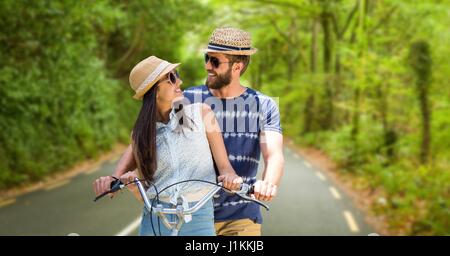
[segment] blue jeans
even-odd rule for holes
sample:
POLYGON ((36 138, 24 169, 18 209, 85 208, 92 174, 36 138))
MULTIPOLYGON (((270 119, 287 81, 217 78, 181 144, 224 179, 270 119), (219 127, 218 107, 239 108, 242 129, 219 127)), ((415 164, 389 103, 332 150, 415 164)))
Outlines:
MULTIPOLYGON (((192 214, 192 220, 187 223, 183 223, 180 230, 178 234, 180 236, 215 236, 216 234, 214 224, 214 216, 213 199, 205 203, 199 210, 192 214)), ((154 236, 154 235, 150 218, 153 220, 153 226, 157 236, 159 236, 159 229, 162 236, 170 236, 172 232, 162 223, 162 220, 160 220, 160 224, 158 229, 158 218, 152 211, 152 215, 145 207, 143 213, 139 235, 144 236, 154 236)), ((168 214, 166 218, 170 221, 173 221, 177 219, 177 216, 172 214, 168 214)), ((164 208, 173 208, 173 204, 161 202, 164 208)), ((196 202, 189 203, 189 207, 193 206, 196 202)))

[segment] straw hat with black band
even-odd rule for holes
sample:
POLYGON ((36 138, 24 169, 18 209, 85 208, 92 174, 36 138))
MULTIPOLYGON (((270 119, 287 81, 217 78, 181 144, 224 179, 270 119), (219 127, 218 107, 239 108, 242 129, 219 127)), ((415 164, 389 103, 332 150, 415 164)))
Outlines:
POLYGON ((211 52, 222 53, 232 55, 251 55, 256 53, 257 49, 251 47, 251 37, 249 33, 245 31, 236 28, 228 27, 218 28, 214 30, 210 38, 207 48, 202 51, 206 53, 211 52))

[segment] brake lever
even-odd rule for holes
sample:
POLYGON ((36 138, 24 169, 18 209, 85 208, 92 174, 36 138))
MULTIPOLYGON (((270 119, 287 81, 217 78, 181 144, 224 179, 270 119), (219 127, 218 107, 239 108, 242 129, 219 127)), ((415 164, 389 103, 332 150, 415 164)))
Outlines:
POLYGON ((249 195, 254 193, 254 187, 253 185, 249 185, 245 183, 242 183, 241 189, 239 191, 235 191, 235 194, 242 198, 242 199, 254 202, 265 208, 268 212, 269 211, 269 207, 265 204, 256 199, 251 197, 251 196, 249 195))
POLYGON ((111 188, 110 190, 103 193, 98 196, 94 199, 94 203, 95 202, 110 193, 118 192, 116 191, 120 190, 126 186, 119 180, 121 179, 117 179, 113 181, 110 186, 111 188))

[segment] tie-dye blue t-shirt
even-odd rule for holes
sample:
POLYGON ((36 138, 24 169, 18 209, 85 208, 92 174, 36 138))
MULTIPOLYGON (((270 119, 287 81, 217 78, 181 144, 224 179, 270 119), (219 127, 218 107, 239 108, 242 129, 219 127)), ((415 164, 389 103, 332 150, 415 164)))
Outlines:
MULTIPOLYGON (((273 131, 281 133, 280 116, 277 105, 273 99, 248 87, 239 97, 223 99, 214 97, 205 85, 189 88, 184 91, 184 95, 187 100, 192 103, 196 103, 200 102, 208 104, 215 113, 217 119, 221 129, 229 160, 237 174, 244 178, 244 183, 253 184, 256 180, 256 178, 261 151, 260 146, 260 132, 265 131, 273 131)), ((262 223, 260 208, 256 203, 243 200, 237 196, 222 191, 219 197, 214 199, 215 217, 215 221, 223 221, 249 218, 257 223, 262 223)))

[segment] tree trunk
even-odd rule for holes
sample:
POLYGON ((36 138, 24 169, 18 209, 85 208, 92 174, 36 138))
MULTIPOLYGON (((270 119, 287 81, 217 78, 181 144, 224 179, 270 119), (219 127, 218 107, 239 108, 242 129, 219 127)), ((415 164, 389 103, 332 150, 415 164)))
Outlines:
POLYGON ((357 36, 359 47, 359 59, 359 63, 360 67, 357 67, 356 76, 358 80, 358 84, 354 85, 354 96, 353 113, 352 122, 351 139, 353 146, 351 156, 349 160, 351 165, 357 164, 360 162, 359 143, 360 117, 361 88, 361 83, 365 83, 365 53, 366 51, 364 23, 365 24, 365 0, 360 0, 359 8, 358 15, 359 13, 358 30, 358 38, 357 36))
MULTIPOLYGON (((424 89, 420 93, 419 97, 420 101, 420 105, 422 116, 422 134, 421 157, 421 162, 425 164, 428 162, 430 153, 430 148, 431 134, 430 127, 431 115, 431 111, 429 105, 428 94, 428 90, 424 89)), ((425 86, 421 87, 425 88, 425 86)))
POLYGON ((323 55, 323 69, 326 74, 330 73, 331 67, 331 63, 332 43, 330 21, 328 13, 322 13, 321 18, 322 26, 324 35, 323 40, 323 50, 324 48, 323 55))
POLYGON ((384 140, 383 145, 384 150, 382 151, 385 153, 388 160, 388 163, 392 161, 395 157, 395 144, 397 141, 397 134, 395 130, 390 126, 388 120, 388 116, 389 102, 387 98, 388 95, 387 90, 387 86, 380 85, 376 87, 376 91, 378 98, 378 112, 379 110, 383 131, 383 136, 384 140))
POLYGON ((332 83, 330 75, 332 64, 332 37, 330 20, 330 16, 327 12, 323 12, 321 16, 321 21, 324 35, 323 38, 323 69, 326 76, 325 83, 325 93, 324 112, 324 116, 322 121, 322 125, 325 130, 331 129, 333 122, 333 111, 334 113, 333 104, 333 98, 332 83))
POLYGON ((311 42, 311 48, 310 63, 311 61, 310 71, 312 74, 316 73, 317 67, 317 59, 318 51, 317 42, 317 38, 319 27, 319 23, 317 19, 318 18, 315 18, 312 25, 311 42))
POLYGON ((353 104, 352 126, 351 133, 351 141, 353 145, 352 149, 352 153, 350 158, 349 160, 349 164, 352 165, 357 164, 359 161, 359 145, 358 138, 360 126, 360 109, 359 111, 360 105, 360 96, 361 92, 359 87, 358 87, 354 89, 353 104))
MULTIPOLYGON (((304 107, 304 123, 303 134, 311 132, 312 128, 312 124, 314 120, 314 107, 315 99, 314 90, 310 90, 306 101, 304 107)), ((317 61, 318 51, 317 42, 317 38, 319 27, 319 23, 317 18, 314 18, 313 23, 311 29, 312 30, 311 37, 310 68, 310 73, 315 75, 317 68, 317 61)))
POLYGON ((416 89, 418 96, 422 118, 422 136, 421 151, 420 155, 421 163, 425 164, 429 161, 431 134, 430 126, 431 118, 431 110, 428 97, 429 88, 431 83, 432 62, 429 43, 425 41, 419 41, 412 44, 411 47, 409 57, 410 64, 415 72, 416 78, 416 89))

